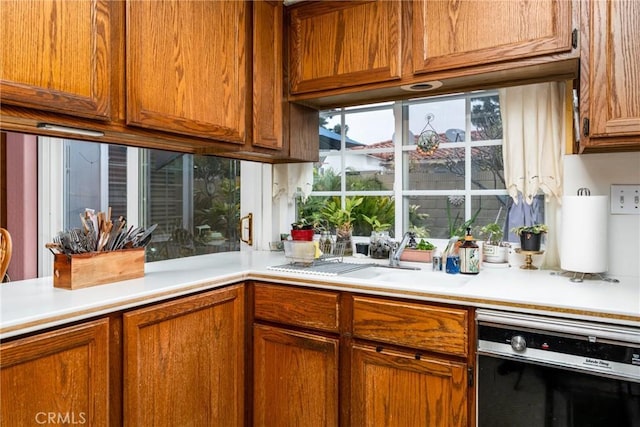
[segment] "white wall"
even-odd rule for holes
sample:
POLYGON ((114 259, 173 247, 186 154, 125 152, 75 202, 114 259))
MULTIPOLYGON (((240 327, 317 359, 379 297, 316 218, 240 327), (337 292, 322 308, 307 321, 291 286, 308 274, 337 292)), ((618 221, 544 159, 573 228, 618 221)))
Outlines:
MULTIPOLYGON (((590 189, 592 195, 610 195, 610 184, 640 184, 640 151, 631 153, 618 153, 575 155, 564 156, 564 195, 575 195, 579 188, 586 187, 590 189)), ((609 214, 609 229, 608 237, 609 257, 608 261, 609 269, 608 274, 614 276, 638 276, 640 284, 640 215, 615 215, 609 214)))
MULTIPOLYGON (((347 154, 345 156, 345 164, 351 169, 355 171, 366 172, 376 171, 380 172, 385 169, 380 164, 380 159, 370 155, 365 155, 355 152, 357 153, 347 154)), ((320 169, 326 170, 333 169, 334 172, 338 172, 342 169, 341 162, 341 153, 339 152, 333 154, 327 154, 320 169)))

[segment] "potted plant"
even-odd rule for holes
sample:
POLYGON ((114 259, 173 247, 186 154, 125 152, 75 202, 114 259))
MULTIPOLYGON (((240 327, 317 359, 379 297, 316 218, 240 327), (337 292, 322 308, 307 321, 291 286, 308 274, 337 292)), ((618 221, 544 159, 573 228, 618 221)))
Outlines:
POLYGON ((385 223, 381 223, 378 219, 376 215, 369 217, 362 213, 362 218, 370 225, 372 230, 370 240, 369 249, 369 253, 372 258, 379 259, 385 259, 389 257, 389 253, 391 249, 391 244, 388 230, 391 226, 391 224, 385 223))
POLYGON ((345 208, 342 208, 339 200, 332 200, 326 203, 321 212, 325 220, 336 229, 336 245, 344 246, 344 255, 349 256, 353 255, 352 239, 353 223, 356 219, 354 209, 363 202, 364 198, 346 198, 345 208))
POLYGON ((300 218, 299 220, 291 224, 291 233, 292 240, 309 241, 313 241, 314 231, 314 225, 305 218, 300 218))
POLYGON ((536 252, 540 251, 542 234, 548 232, 548 226, 544 224, 533 224, 535 225, 515 227, 511 229, 512 232, 520 237, 521 247, 521 251, 532 251, 536 252))
POLYGON ((502 240, 504 235, 503 228, 499 223, 490 223, 480 228, 480 234, 485 237, 482 250, 483 254, 483 261, 489 263, 504 263, 508 262, 508 252, 509 244, 502 240))
POLYGON ((432 254, 436 247, 431 243, 422 238, 417 244, 415 241, 409 243, 402 253, 400 259, 401 261, 418 262, 425 262, 427 263, 432 261, 432 254))
POLYGON ((457 243, 450 249, 452 253, 457 254, 459 247, 463 242, 466 234, 467 228, 471 227, 475 221, 481 209, 480 208, 473 214, 471 218, 461 223, 462 219, 459 212, 456 214, 455 219, 451 217, 450 203, 448 199, 446 209, 448 222, 448 226, 449 234, 450 239, 457 239, 457 243))

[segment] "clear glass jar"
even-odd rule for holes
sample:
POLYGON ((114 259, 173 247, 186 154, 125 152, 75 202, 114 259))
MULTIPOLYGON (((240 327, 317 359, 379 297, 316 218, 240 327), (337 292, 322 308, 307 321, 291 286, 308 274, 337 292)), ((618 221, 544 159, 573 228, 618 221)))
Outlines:
POLYGON ((326 255, 330 255, 333 254, 334 242, 333 237, 329 231, 323 231, 320 233, 319 244, 319 248, 322 253, 326 255))
POLYGON ((385 230, 386 231, 372 231, 370 239, 370 244, 369 249, 370 257, 376 259, 385 259, 389 258, 389 253, 391 249, 392 242, 389 236, 389 232, 385 230))

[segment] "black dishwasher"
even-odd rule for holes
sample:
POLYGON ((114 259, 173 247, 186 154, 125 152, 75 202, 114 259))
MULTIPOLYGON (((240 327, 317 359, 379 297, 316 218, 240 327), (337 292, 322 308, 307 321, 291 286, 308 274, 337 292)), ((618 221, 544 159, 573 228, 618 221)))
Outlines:
POLYGON ((477 310, 478 336, 477 427, 640 427, 640 329, 631 327, 487 310, 477 310))

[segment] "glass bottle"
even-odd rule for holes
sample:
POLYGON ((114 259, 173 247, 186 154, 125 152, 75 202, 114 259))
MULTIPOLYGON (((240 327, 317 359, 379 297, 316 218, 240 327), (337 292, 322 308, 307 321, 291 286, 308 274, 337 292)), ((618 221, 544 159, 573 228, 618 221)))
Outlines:
POLYGON ((329 231, 322 231, 320 235, 319 242, 319 248, 322 253, 326 255, 333 255, 333 248, 334 244, 332 236, 329 231))
POLYGON ((459 248, 460 262, 460 274, 479 274, 479 269, 480 258, 479 251, 479 247, 474 240, 470 232, 470 227, 469 227, 463 243, 459 248))

